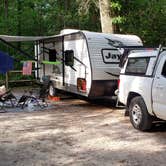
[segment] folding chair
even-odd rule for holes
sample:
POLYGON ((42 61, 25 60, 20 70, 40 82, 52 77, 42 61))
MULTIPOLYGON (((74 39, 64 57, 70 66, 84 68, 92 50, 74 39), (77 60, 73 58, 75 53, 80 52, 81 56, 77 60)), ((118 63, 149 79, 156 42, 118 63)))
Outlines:
POLYGON ((17 98, 14 96, 10 90, 9 90, 5 92, 0 94, 0 110, 3 110, 5 106, 12 107, 14 107, 17 102, 17 98))
POLYGON ((30 92, 25 91, 23 95, 22 95, 18 101, 17 106, 19 106, 23 109, 27 106, 33 104, 31 105, 38 106, 41 108, 47 107, 48 105, 47 101, 45 99, 48 95, 48 82, 43 82, 43 85, 42 83, 39 91, 39 95, 34 95, 33 90, 28 91, 30 92))

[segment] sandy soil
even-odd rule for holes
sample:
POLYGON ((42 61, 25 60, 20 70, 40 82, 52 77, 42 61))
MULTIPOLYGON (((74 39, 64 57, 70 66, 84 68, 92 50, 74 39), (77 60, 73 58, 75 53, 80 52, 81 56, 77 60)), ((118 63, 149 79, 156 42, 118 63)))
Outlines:
POLYGON ((124 117, 124 110, 112 108, 111 106, 103 106, 76 99, 69 99, 57 103, 55 109, 43 111, 34 112, 0 113, 0 166, 112 166, 142 166, 146 165, 151 166, 165 166, 166 164, 165 160, 166 156, 166 125, 162 124, 155 126, 151 132, 146 133, 137 131, 130 125, 128 117, 124 117))

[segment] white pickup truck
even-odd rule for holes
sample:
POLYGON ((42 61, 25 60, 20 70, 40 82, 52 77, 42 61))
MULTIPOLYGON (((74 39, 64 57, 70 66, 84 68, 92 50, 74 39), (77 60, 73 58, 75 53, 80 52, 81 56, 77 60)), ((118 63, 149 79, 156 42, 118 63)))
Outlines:
POLYGON ((149 130, 152 126, 152 122, 157 119, 166 120, 166 51, 162 50, 158 51, 150 50, 152 51, 147 51, 135 53, 131 53, 128 58, 124 66, 121 71, 119 83, 119 92, 118 97, 120 102, 126 105, 126 110, 129 114, 132 125, 137 129, 143 131, 149 130))

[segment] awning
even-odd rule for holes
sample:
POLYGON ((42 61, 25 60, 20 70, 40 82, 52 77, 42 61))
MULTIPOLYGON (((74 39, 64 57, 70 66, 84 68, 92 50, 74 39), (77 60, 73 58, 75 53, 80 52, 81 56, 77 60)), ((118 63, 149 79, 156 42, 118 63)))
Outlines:
POLYGON ((58 37, 63 36, 61 35, 46 36, 12 36, 4 35, 0 35, 0 39, 1 39, 7 42, 24 42, 33 41, 37 41, 47 39, 58 37))
POLYGON ((0 38, 6 41, 7 42, 18 42, 31 41, 35 41, 40 40, 46 37, 42 36, 44 37, 39 36, 41 37, 26 36, 12 36, 4 35, 0 35, 0 38))

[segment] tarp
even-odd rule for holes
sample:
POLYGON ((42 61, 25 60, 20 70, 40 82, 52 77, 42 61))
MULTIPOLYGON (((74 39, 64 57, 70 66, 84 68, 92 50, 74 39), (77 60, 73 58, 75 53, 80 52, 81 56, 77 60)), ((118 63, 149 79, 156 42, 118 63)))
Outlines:
POLYGON ((1 51, 0 52, 0 73, 3 74, 4 74, 10 70, 12 70, 14 66, 14 62, 13 58, 8 55, 8 54, 1 51))

